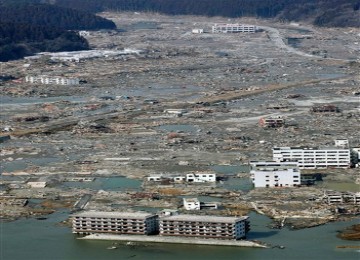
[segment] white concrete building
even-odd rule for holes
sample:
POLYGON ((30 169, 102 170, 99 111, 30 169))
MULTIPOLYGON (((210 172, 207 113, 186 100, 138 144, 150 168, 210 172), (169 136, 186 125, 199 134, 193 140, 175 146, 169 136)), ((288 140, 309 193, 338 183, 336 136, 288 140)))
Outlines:
POLYGON ((67 85, 78 85, 80 81, 79 80, 78 78, 71 78, 59 77, 41 76, 26 76, 25 79, 25 81, 30 83, 45 84, 67 85))
POLYGON ((47 184, 47 182, 45 181, 28 181, 27 184, 29 186, 32 188, 45 188, 47 184))
POLYGON ((192 237, 207 238, 230 239, 238 239, 245 238, 247 233, 250 229, 249 225, 248 216, 238 217, 203 216, 197 215, 173 215, 175 216, 164 217, 159 219, 160 221, 159 228, 160 226, 160 236, 173 236, 192 237))
POLYGON ((212 33, 237 33, 241 32, 248 33, 255 33, 258 29, 257 27, 253 25, 237 24, 214 24, 216 25, 212 26, 212 33))
POLYGON ((90 32, 88 31, 83 30, 78 32, 79 34, 79 36, 83 36, 84 37, 85 36, 89 36, 90 34, 90 32))
POLYGON ((301 174, 296 162, 295 163, 263 162, 251 162, 251 168, 250 175, 253 183, 255 187, 290 187, 299 186, 301 183, 301 174))
POLYGON ((147 181, 154 182, 159 182, 169 180, 167 181, 176 182, 182 182, 186 181, 186 177, 184 176, 180 176, 164 175, 158 174, 160 175, 154 175, 147 177, 147 181))
POLYGON ((166 112, 164 113, 175 115, 180 116, 188 112, 186 109, 167 109, 163 111, 166 112))
POLYGON ((192 29, 192 33, 195 34, 199 34, 204 33, 204 29, 192 29))
POLYGON ((323 199, 326 203, 331 204, 354 204, 359 205, 360 203, 360 192, 353 193, 351 192, 345 192, 333 191, 329 190, 324 192, 324 196, 323 199))
POLYGON ((350 149, 346 149, 332 148, 323 149, 303 147, 273 147, 273 160, 279 162, 298 162, 299 168, 304 169, 312 169, 333 167, 334 168, 349 168, 351 163, 350 158, 350 149))
POLYGON ((336 139, 334 142, 336 147, 340 147, 345 148, 349 147, 349 141, 346 139, 336 139))
POLYGON ((196 198, 183 198, 183 205, 186 210, 200 210, 200 201, 196 198))
POLYGON ((78 213, 72 216, 73 221, 72 224, 72 232, 79 234, 105 233, 122 234, 144 234, 142 235, 156 234, 158 231, 158 217, 156 214, 152 214, 141 212, 109 212, 91 211, 78 213))
POLYGON ((198 182, 196 183, 205 182, 216 182, 216 174, 212 173, 189 173, 191 174, 186 174, 186 181, 189 182, 198 182))

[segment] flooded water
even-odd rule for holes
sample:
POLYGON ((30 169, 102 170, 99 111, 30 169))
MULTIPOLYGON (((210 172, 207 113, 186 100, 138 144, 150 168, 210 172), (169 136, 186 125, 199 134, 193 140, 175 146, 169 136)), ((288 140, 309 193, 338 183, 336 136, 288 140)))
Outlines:
POLYGON ((84 259, 88 260, 97 259, 155 259, 159 260, 198 259, 216 260, 221 259, 320 259, 332 260, 347 259, 359 259, 360 256, 356 249, 338 249, 337 246, 345 245, 350 246, 358 245, 358 242, 341 240, 336 237, 337 231, 355 223, 359 223, 359 219, 348 222, 336 222, 314 228, 292 231, 286 229, 278 230, 273 230, 266 227, 270 220, 266 217, 254 213, 250 213, 251 229, 248 238, 262 241, 276 245, 283 245, 285 249, 271 248, 267 249, 211 246, 159 244, 146 244, 135 246, 118 245, 116 250, 110 250, 106 248, 112 245, 112 241, 78 240, 71 232, 70 228, 57 225, 61 221, 66 220, 70 212, 64 211, 50 215, 47 220, 24 219, 13 222, 0 224, 1 244, 0 258, 14 260, 56 259, 79 260, 84 259))
POLYGON ((88 189, 95 190, 116 191, 137 191, 141 189, 141 184, 143 183, 139 180, 131 179, 124 177, 118 176, 120 177, 100 177, 91 182, 64 182, 62 185, 66 188, 71 188, 88 189))
POLYGON ((254 187, 250 179, 251 178, 238 178, 230 177, 226 180, 219 184, 217 184, 217 187, 222 188, 224 188, 230 191, 242 191, 246 192, 251 190, 254 187))

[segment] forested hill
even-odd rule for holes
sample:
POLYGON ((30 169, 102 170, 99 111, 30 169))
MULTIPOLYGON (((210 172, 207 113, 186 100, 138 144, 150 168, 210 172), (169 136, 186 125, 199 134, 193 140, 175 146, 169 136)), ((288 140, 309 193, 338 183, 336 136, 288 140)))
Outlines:
POLYGON ((79 36, 77 32, 70 30, 112 29, 117 28, 113 22, 97 16, 93 14, 57 6, 44 4, 39 4, 32 0, 25 2, 17 0, 0 0, 0 61, 6 61, 20 58, 40 52, 47 51, 53 52, 60 51, 67 51, 86 50, 90 48, 85 38, 79 36))
POLYGON ((109 11, 148 11, 176 15, 178 14, 232 17, 251 16, 267 18, 276 18, 288 21, 305 21, 313 23, 320 26, 351 26, 356 27, 360 26, 360 0, 43 0, 50 1, 56 5, 94 12, 109 11))
POLYGON ((26 56, 32 55, 38 52, 48 51, 52 52, 63 51, 68 51, 85 50, 89 49, 88 41, 81 37, 75 32, 50 27, 35 25, 12 23, 0 23, 0 61, 7 61, 22 58, 26 56))
POLYGON ((0 5, 0 22, 14 23, 18 23, 43 26, 60 28, 68 30, 85 30, 108 29, 114 29, 116 28, 115 24, 111 21, 90 13, 62 7, 44 4, 27 4, 13 3, 14 4, 4 3, 0 5))

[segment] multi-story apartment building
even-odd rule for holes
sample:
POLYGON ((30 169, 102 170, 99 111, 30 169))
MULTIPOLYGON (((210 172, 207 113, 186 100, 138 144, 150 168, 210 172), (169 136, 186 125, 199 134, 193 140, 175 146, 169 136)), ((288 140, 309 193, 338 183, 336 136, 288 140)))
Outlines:
POLYGON ((73 215, 72 230, 73 233, 82 234, 102 233, 125 234, 141 234, 145 235, 154 234, 158 233, 158 216, 154 214, 145 213, 141 212, 95 212, 87 211, 89 212, 84 212, 73 215))
POLYGON ((216 174, 212 173, 188 173, 190 174, 186 174, 186 181, 189 182, 216 182, 216 174))
POLYGON ((296 162, 250 162, 251 168, 250 175, 253 183, 255 187, 292 187, 301 185, 301 173, 298 166, 296 162))
POLYGON ((250 33, 254 33, 258 30, 256 26, 252 25, 238 24, 214 24, 216 25, 212 26, 212 33, 234 33, 243 32, 250 33))
POLYGON ((160 218, 160 236, 174 236, 207 238, 228 239, 238 239, 245 238, 247 233, 250 229, 249 221, 247 216, 239 217, 229 217, 211 216, 189 215, 175 215, 171 216, 160 218))
POLYGON ((80 81, 79 80, 78 78, 71 78, 59 77, 41 76, 26 76, 25 79, 26 82, 41 84, 47 84, 66 85, 78 85, 80 81))
POLYGON ((350 155, 350 149, 331 148, 323 149, 303 147, 273 147, 273 160, 279 162, 297 162, 300 169, 312 169, 333 167, 334 168, 349 168, 351 164, 350 155))

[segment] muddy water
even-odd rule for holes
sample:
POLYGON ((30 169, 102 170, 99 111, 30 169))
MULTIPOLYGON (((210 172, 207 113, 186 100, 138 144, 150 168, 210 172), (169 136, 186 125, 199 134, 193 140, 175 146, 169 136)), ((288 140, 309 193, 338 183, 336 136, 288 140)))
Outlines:
POLYGON ((359 219, 349 222, 336 222, 314 228, 292 231, 286 229, 278 230, 268 229, 267 224, 271 221, 266 217, 255 214, 250 214, 252 228, 249 234, 249 239, 254 239, 277 245, 283 245, 284 249, 275 248, 265 249, 207 246, 158 244, 147 244, 135 246, 118 245, 118 249, 110 250, 106 248, 112 245, 112 241, 97 241, 77 240, 68 227, 58 226, 59 222, 67 219, 69 212, 65 211, 51 215, 47 220, 24 219, 13 222, 0 224, 0 243, 1 247, 0 259, 20 260, 25 259, 56 259, 79 260, 84 259, 88 260, 97 259, 155 259, 160 260, 195 259, 199 260, 204 259, 210 260, 221 259, 323 259, 331 260, 346 259, 359 259, 360 253, 355 249, 338 249, 337 246, 345 245, 350 246, 357 246, 358 242, 341 240, 336 237, 337 231, 356 223, 359 219))

